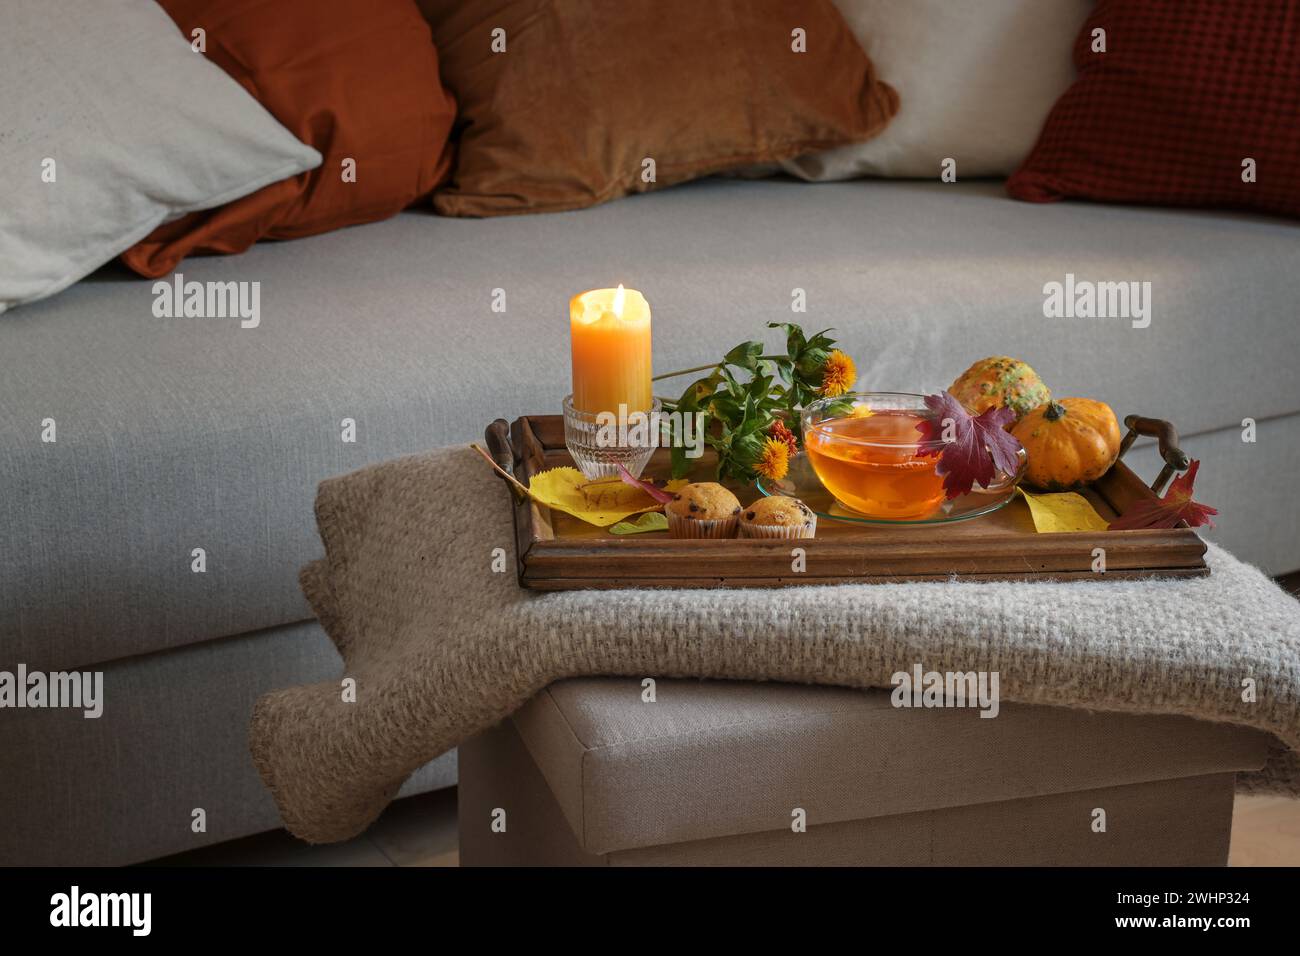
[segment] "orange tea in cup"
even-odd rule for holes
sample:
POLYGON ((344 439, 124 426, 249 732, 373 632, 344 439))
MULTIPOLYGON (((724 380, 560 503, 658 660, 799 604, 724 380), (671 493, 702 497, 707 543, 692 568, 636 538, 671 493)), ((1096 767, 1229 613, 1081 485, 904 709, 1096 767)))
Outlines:
POLYGON ((811 464, 821 482, 843 506, 871 517, 896 520, 922 519, 937 513, 945 498, 942 478, 936 474, 937 457, 920 455, 922 438, 917 428, 925 405, 904 400, 913 396, 896 395, 893 401, 876 398, 869 404, 863 401, 846 408, 844 404, 816 403, 829 417, 804 413, 804 443, 811 464))

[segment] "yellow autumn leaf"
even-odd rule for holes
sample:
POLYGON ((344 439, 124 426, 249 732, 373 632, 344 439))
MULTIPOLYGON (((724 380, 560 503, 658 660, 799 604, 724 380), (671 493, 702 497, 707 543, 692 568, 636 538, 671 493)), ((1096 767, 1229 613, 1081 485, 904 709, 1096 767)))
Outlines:
POLYGON ((1082 531, 1105 531, 1109 523, 1098 514, 1090 502, 1080 494, 1072 492, 1040 494, 1032 494, 1019 487, 1019 490, 1030 510, 1036 530, 1041 533, 1075 532, 1082 531))
MULTIPOLYGON (((574 467, 557 467, 534 475, 528 484, 528 492, 538 501, 598 527, 607 527, 632 515, 659 509, 663 506, 640 489, 628 484, 617 477, 590 480, 574 467)), ((673 480, 665 486, 667 491, 674 491, 688 483, 686 480, 673 480)))

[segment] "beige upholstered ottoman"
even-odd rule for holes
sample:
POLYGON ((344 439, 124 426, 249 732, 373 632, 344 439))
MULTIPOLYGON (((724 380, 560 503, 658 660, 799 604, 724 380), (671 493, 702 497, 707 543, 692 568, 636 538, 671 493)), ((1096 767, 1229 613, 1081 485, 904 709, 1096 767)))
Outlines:
POLYGON ((460 858, 463 865, 917 865, 1222 865, 1227 861, 1235 772, 1262 767, 1271 737, 1255 731, 1178 717, 1135 716, 1003 703, 995 719, 980 718, 976 709, 895 709, 888 692, 718 681, 657 681, 655 702, 644 702, 638 680, 586 678, 564 681, 547 688, 510 719, 460 748, 460 858))

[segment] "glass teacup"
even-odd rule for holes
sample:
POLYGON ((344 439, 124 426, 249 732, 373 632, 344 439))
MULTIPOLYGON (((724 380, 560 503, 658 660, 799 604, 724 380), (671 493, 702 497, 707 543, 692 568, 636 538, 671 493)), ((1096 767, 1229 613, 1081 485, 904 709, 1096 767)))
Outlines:
MULTIPOLYGON (((916 520, 933 516, 945 503, 943 480, 936 471, 942 441, 925 441, 916 427, 928 413, 923 394, 887 392, 859 392, 813 402, 802 411, 802 434, 809 461, 822 484, 843 507, 875 519, 916 520)), ((974 491, 994 492, 1003 490, 1015 477, 999 474, 989 486, 974 491)))

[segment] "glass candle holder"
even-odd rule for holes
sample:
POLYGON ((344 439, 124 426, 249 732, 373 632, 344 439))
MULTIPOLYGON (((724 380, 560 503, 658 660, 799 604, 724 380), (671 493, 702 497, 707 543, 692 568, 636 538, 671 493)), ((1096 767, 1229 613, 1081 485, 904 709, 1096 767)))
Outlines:
POLYGON ((614 412, 591 413, 574 408, 573 395, 564 398, 563 415, 566 446, 576 465, 588 479, 593 479, 617 475, 620 463, 635 477, 639 477, 659 444, 661 402, 655 398, 650 412, 631 412, 621 416, 614 412))

